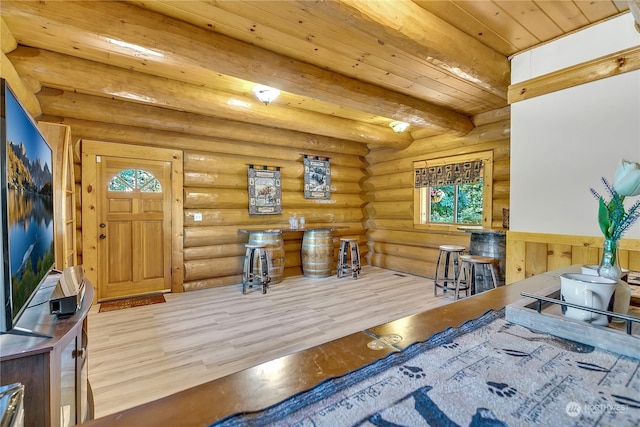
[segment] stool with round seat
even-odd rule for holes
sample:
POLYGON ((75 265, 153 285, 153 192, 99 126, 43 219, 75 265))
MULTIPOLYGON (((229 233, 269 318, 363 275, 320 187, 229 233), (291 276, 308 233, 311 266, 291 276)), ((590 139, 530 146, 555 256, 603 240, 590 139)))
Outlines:
POLYGON ((265 244, 245 244, 245 256, 242 281, 243 289, 243 294, 247 294, 247 289, 257 285, 262 287, 262 293, 266 294, 268 286, 271 280, 269 273, 269 260, 265 244))
POLYGON ((498 283, 496 267, 500 261, 499 259, 485 256, 473 255, 461 255, 460 258, 461 262, 459 275, 456 282, 455 299, 458 299, 460 290, 465 290, 465 294, 468 295, 468 291, 470 288, 472 294, 477 293, 477 282, 479 277, 484 280, 485 269, 489 269, 490 277, 494 288, 498 288, 498 283), (461 287, 461 283, 465 283, 463 287, 461 287))
POLYGON ((337 272, 337 277, 339 278, 351 274, 353 279, 357 279, 361 270, 358 240, 354 238, 340 238, 340 246, 338 255, 337 272))
POLYGON ((434 284, 434 295, 437 295, 437 289, 439 288, 443 290, 443 292, 456 289, 456 283, 459 273, 459 257, 467 248, 463 246, 453 245, 442 245, 439 247, 440 251, 436 265, 434 284), (441 263, 444 254, 444 261, 442 278, 440 277, 441 263))

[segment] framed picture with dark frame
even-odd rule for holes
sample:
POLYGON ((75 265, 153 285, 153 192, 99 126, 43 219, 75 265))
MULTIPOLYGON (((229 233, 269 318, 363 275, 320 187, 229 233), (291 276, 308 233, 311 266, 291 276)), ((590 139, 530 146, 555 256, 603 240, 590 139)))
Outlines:
POLYGON ((265 167, 262 169, 256 169, 251 165, 248 170, 249 215, 274 214, 282 214, 281 172, 279 167, 274 170, 270 170, 265 167))
POLYGON ((331 177, 331 172, 329 160, 328 158, 324 159, 304 155, 304 195, 305 199, 330 199, 331 177))

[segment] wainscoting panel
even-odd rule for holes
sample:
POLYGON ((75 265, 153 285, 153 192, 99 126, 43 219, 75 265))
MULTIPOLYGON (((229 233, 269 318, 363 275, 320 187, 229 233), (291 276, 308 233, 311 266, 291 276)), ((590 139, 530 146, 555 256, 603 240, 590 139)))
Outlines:
MULTIPOLYGON (((576 264, 598 264, 601 258, 603 237, 564 235, 508 231, 507 238, 506 283, 511 283, 548 271, 576 264)), ((620 267, 635 271, 640 270, 640 239, 621 239, 619 249, 620 267)))

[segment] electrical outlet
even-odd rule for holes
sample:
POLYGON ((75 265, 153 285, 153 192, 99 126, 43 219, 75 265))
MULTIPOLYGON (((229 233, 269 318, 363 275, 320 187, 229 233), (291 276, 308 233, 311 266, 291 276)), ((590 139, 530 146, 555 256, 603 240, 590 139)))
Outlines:
POLYGON ((194 221, 198 222, 202 221, 202 214, 200 213, 194 213, 194 221))

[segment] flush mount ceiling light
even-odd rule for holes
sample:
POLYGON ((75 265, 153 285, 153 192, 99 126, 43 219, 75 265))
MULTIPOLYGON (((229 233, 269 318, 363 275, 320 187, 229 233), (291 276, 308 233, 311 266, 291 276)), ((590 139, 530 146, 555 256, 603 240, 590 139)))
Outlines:
POLYGON ((257 99, 267 105, 276 99, 281 92, 277 89, 262 85, 257 85, 252 90, 257 99))
POLYGON ((409 123, 398 121, 393 121, 395 122, 391 122, 389 126, 397 133, 399 133, 403 132, 408 129, 409 125, 409 123))

